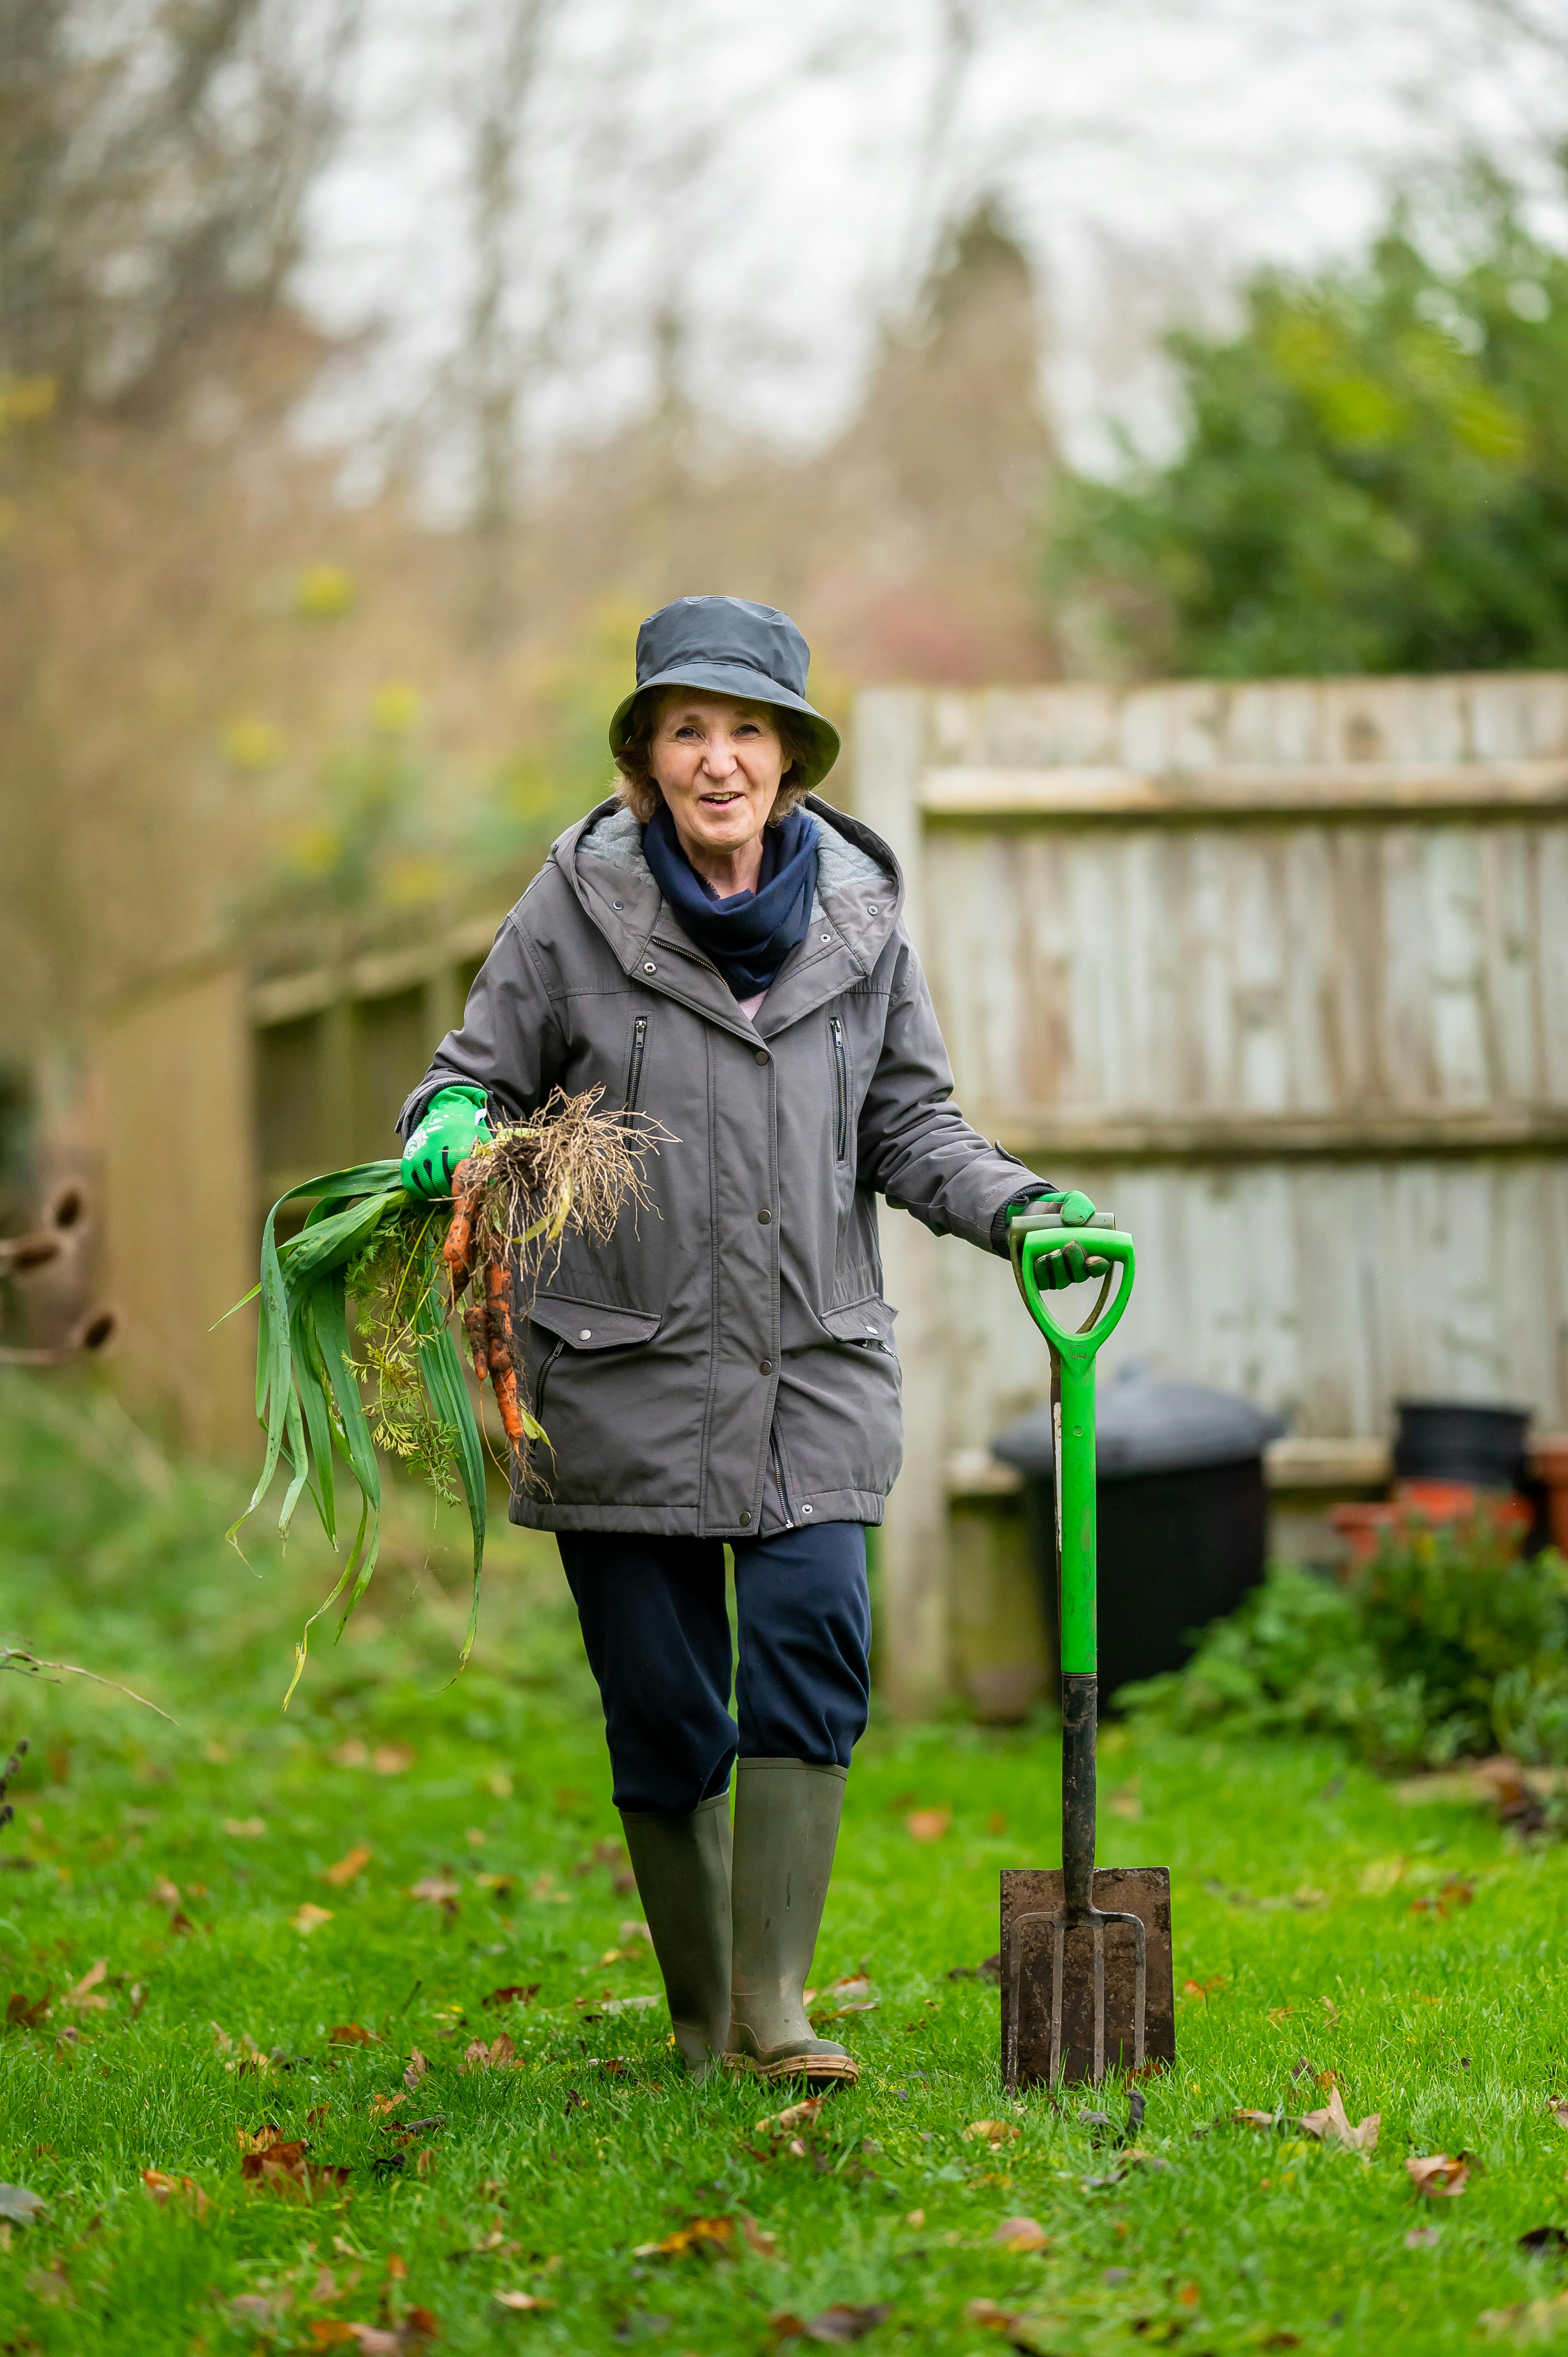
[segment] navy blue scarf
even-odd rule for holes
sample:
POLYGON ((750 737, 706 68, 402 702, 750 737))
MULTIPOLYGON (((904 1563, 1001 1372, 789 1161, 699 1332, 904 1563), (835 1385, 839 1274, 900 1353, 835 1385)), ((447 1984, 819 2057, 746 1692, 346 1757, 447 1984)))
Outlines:
POLYGON ((722 899, 689 862, 681 845, 668 807, 662 804, 644 830, 643 847, 651 873, 687 936, 717 967, 734 996, 744 1000, 767 989, 809 926, 815 891, 820 829, 810 814, 799 807, 779 825, 765 829, 758 888, 722 899))

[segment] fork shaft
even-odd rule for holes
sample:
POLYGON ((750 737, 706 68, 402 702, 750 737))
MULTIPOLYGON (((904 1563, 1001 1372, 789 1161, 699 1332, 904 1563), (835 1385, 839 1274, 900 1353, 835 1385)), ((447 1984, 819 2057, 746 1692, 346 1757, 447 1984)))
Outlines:
POLYGON ((1093 1675, 1065 1674, 1062 1678, 1062 1818, 1064 1894, 1067 1921, 1070 1923, 1087 1921, 1093 1905, 1093 1876, 1096 1834, 1096 1766, 1097 1678, 1093 1675))

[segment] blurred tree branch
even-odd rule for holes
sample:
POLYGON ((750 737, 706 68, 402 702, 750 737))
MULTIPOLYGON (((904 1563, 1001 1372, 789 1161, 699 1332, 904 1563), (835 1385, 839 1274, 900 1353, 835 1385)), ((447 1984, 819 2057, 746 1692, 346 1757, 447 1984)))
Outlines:
POLYGON ((298 253, 303 199, 333 136, 336 74, 358 20, 356 0, 0 0, 0 371, 54 379, 62 405, 144 393, 181 342, 240 313, 272 307, 298 253))

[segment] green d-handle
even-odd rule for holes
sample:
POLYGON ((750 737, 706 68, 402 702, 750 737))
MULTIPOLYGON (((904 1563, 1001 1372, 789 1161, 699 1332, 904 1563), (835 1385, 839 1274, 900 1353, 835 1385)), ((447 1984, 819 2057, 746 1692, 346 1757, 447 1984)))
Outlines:
POLYGON ((1057 1503, 1060 1553, 1061 1668, 1064 1675, 1094 1675, 1097 1668, 1097 1534, 1095 1433, 1095 1361, 1097 1353, 1120 1321, 1129 1300, 1135 1274, 1135 1251, 1132 1236, 1121 1231, 1054 1226, 1033 1230, 1020 1237, 1016 1265, 1020 1289, 1035 1320, 1049 1344, 1059 1379, 1056 1446, 1058 1473, 1057 1503), (1108 1261, 1120 1272, 1114 1297, 1101 1312, 1099 1304, 1083 1329, 1075 1332, 1059 1324, 1042 1297, 1035 1275, 1036 1260, 1069 1242, 1079 1243, 1091 1255, 1108 1261))

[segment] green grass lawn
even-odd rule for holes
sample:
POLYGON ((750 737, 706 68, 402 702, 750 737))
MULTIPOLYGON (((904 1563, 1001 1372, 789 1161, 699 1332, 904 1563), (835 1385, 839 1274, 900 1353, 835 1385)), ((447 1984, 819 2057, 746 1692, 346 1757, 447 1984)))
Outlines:
POLYGON ((854 1770, 817 1981, 868 1974, 881 2002, 846 2026, 864 2075, 792 2140, 755 2125, 788 2098, 682 2079, 658 2008, 626 2004, 657 1989, 611 1807, 596 1705, 550 1544, 499 1534, 472 1667, 448 1684, 465 1610, 458 1534, 400 1502, 369 1609, 339 1647, 318 1645, 287 1717, 278 1712, 297 1623, 327 1577, 320 1544, 223 1546, 235 1484, 169 1463, 104 1400, 0 1390, 0 1634, 124 1679, 176 1715, 174 1728, 102 1688, 0 1679, 0 1740, 31 1739, 0 1852, 0 1997, 16 1992, 1 2047, 0 2176, 43 2200, 34 2222, 0 2227, 0 2351, 511 2350, 748 2352, 784 2346, 790 2317, 829 2341, 886 2311, 859 2342, 867 2352, 1122 2351, 1458 2351, 1485 2331, 1568 2338, 1563 2262, 1520 2249, 1527 2231, 1568 2222, 1568 2133, 1549 2104, 1568 2096, 1568 1850, 1524 1848, 1460 1803, 1410 1805, 1326 1748, 1245 1749, 1108 1732, 1102 1771, 1101 1859, 1172 1867, 1178 1988, 1178 2066, 1152 2083, 1136 2146, 1121 2146, 1126 2092, 1004 2099, 997 2081, 998 1995, 972 1968, 995 1949, 999 1867, 1057 1860, 1057 1749, 1050 1732, 875 1725, 854 1770), (1375 2155, 1321 2147, 1291 2116, 1323 2104, 1333 2072, 1350 2119, 1382 2114, 1375 2155), (247 2179, 242 2146, 274 2133, 324 2171, 307 2200, 287 2171, 247 2179), (1418 2199, 1407 2155, 1473 2155, 1457 2198, 1418 2199), (697 2218, 722 2222, 689 2248, 648 2252, 697 2218), (951 1812, 940 1839, 911 1837, 915 1812, 951 1812), (516 2053, 481 2068, 464 2058, 505 2033, 516 2053), (1276 2129, 1238 2125, 1238 2107, 1286 2115, 1276 2129))

